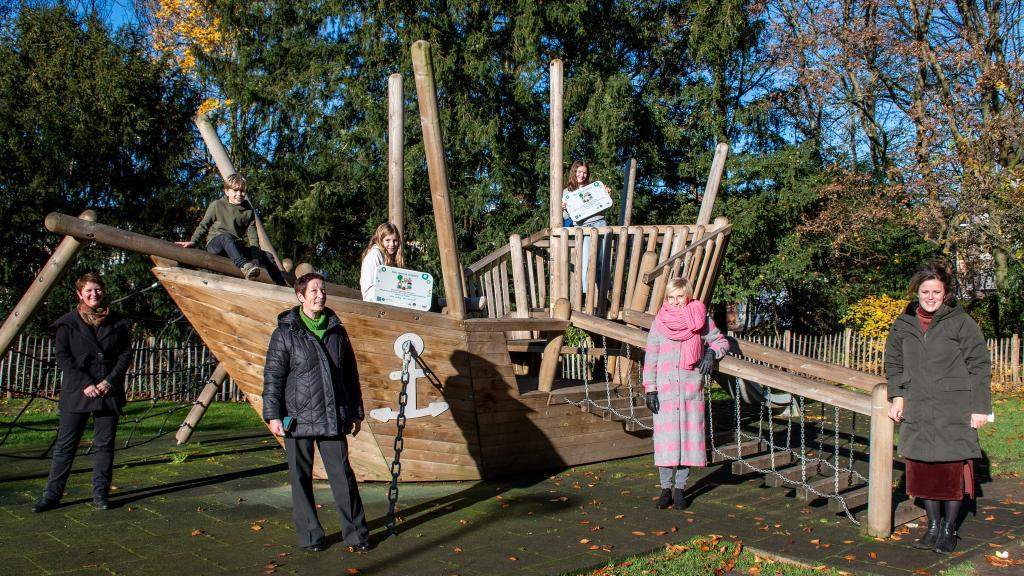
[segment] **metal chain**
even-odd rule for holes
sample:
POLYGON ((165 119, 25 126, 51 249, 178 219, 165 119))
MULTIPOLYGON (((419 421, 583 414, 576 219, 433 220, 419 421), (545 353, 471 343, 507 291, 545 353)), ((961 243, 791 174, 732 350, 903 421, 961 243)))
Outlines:
POLYGON ((408 387, 410 380, 410 373, 409 368, 414 356, 412 343, 406 340, 403 345, 403 364, 401 376, 401 387, 398 400, 399 408, 396 420, 396 436, 394 442, 394 457, 390 466, 391 482, 388 491, 388 507, 387 536, 397 535, 396 528, 396 515, 399 492, 398 483, 401 470, 401 453, 404 448, 404 441, 403 436, 406 420, 405 412, 408 399, 408 387))

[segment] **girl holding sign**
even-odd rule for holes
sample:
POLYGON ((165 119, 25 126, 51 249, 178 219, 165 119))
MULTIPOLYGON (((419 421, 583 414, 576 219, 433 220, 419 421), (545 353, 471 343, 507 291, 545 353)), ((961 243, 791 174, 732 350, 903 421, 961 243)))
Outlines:
MULTIPOLYGON (((566 179, 568 184, 562 193, 563 222, 565 226, 591 227, 598 228, 608 226, 603 210, 585 217, 578 222, 572 220, 566 208, 566 198, 581 187, 590 184, 589 168, 586 162, 576 161, 572 164, 566 179)), ((583 257, 581 269, 582 292, 586 294, 588 285, 589 249, 590 239, 588 234, 583 237, 583 257)), ((597 258, 598 262, 598 277, 602 269, 603 251, 603 243, 598 248, 597 258)), ((603 190, 611 197, 612 189, 605 185, 603 190)))
POLYGON ((390 222, 385 222, 378 226, 362 255, 362 260, 360 278, 360 284, 362 295, 364 301, 374 301, 374 285, 375 273, 380 266, 404 267, 404 260, 402 247, 403 241, 401 233, 395 225, 390 222))

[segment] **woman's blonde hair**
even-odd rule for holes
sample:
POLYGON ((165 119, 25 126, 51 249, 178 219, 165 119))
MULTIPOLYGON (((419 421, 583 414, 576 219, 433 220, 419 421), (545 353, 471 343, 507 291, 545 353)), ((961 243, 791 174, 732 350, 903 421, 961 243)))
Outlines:
POLYGON ((404 258, 403 251, 404 241, 402 235, 397 226, 390 222, 384 222, 377 227, 367 246, 364 250, 361 258, 365 258, 368 253, 376 246, 381 252, 386 265, 391 266, 404 267, 404 258), (383 245, 383 238, 393 235, 398 238, 399 248, 394 256, 390 255, 383 245))
POLYGON ((688 278, 677 277, 671 279, 667 282, 665 294, 666 298, 671 294, 677 291, 683 291, 687 299, 693 299, 693 293, 692 286, 688 278))

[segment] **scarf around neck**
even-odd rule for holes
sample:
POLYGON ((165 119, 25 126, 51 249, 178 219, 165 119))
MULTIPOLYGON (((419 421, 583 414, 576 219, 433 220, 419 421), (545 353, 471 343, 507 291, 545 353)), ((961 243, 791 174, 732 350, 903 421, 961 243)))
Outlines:
POLYGON ((98 328, 105 320, 110 312, 109 307, 105 308, 99 307, 94 308, 88 305, 83 302, 79 302, 77 308, 78 313, 85 323, 93 328, 98 328))
POLYGON ((703 350, 702 340, 699 336, 706 324, 706 308, 700 300, 692 300, 682 307, 672 306, 666 302, 662 306, 656 317, 655 322, 658 328, 669 340, 682 342, 680 363, 688 368, 692 368, 700 360, 703 350))

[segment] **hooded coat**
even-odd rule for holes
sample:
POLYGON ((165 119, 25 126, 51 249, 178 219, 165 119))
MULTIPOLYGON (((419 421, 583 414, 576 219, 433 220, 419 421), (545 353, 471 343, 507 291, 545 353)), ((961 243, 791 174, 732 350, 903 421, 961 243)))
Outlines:
POLYGON ((103 323, 94 329, 85 322, 75 309, 56 319, 52 326, 55 330, 55 352, 57 363, 62 372, 59 408, 60 412, 85 413, 104 410, 119 410, 126 404, 125 377, 132 360, 131 347, 130 324, 128 320, 116 312, 110 311, 103 323), (83 394, 83 390, 90 385, 98 384, 105 379, 112 387, 106 396, 90 398, 83 394))
POLYGON ((327 317, 327 328, 321 341, 305 325, 299 316, 301 307, 297 306, 278 315, 278 325, 271 337, 264 366, 263 417, 265 421, 292 416, 297 423, 289 435, 295 437, 332 437, 348 433, 353 423, 364 418, 359 378, 353 351, 346 333, 337 315, 327 307, 323 312, 327 317))
POLYGON ((889 398, 904 397, 903 419, 899 429, 899 454, 904 457, 927 462, 946 462, 982 457, 977 430, 970 426, 972 414, 990 414, 992 405, 990 388, 991 366, 986 341, 978 325, 958 304, 943 305, 935 312, 927 332, 922 331, 916 315, 918 303, 913 301, 893 324, 886 343, 885 362, 889 398))

